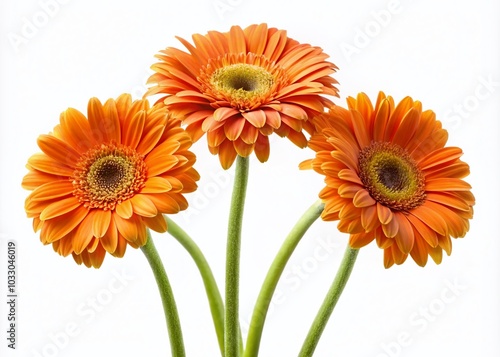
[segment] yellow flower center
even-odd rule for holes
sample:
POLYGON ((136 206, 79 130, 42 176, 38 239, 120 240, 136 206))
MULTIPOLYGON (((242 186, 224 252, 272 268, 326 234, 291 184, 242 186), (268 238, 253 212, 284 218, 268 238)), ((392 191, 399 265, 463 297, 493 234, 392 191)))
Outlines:
POLYGON ((360 178, 365 187, 373 198, 380 203, 394 210, 409 210, 417 207, 425 202, 425 183, 424 176, 418 167, 416 163, 406 151, 396 144, 381 142, 376 142, 362 150, 359 155, 360 178))
POLYGON ((221 57, 215 59, 211 59, 207 65, 202 68, 198 79, 201 84, 201 91, 214 99, 214 105, 219 106, 230 106, 238 110, 243 111, 252 110, 273 100, 273 96, 278 92, 279 88, 287 83, 287 77, 285 71, 280 67, 270 62, 263 55, 247 54, 227 54, 221 57))
POLYGON ((73 193, 87 209, 98 208, 106 210, 114 210, 116 205, 132 197, 143 188, 146 177, 147 168, 142 156, 132 149, 123 145, 101 144, 91 149, 82 156, 77 164, 73 176, 73 185, 74 189, 73 193))
POLYGON ((211 76, 211 83, 214 88, 235 100, 244 102, 268 93, 274 83, 274 79, 272 75, 262 67, 250 64, 239 63, 217 69, 211 76))

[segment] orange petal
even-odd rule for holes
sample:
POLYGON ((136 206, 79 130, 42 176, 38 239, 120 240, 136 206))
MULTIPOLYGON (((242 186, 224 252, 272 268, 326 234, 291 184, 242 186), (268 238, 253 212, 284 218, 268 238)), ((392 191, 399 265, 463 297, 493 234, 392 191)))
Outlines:
POLYGON ((147 226, 151 229, 157 232, 162 233, 166 232, 167 230, 167 224, 165 218, 160 212, 157 216, 153 217, 143 217, 143 220, 146 225, 147 226))
POLYGON ((114 219, 110 219, 110 221, 108 225, 108 230, 100 240, 100 242, 105 250, 111 254, 115 253, 116 250, 118 245, 118 233, 116 225, 114 219))
POLYGON ((149 199, 154 204, 158 211, 164 214, 171 214, 178 213, 181 208, 178 202, 173 198, 173 194, 167 193, 160 193, 162 194, 146 195, 149 199))
POLYGON ((224 169, 228 169, 233 163, 236 158, 237 154, 232 142, 228 140, 225 140, 219 147, 219 160, 221 164, 224 169))
POLYGON ((87 150, 95 144, 95 142, 91 135, 91 130, 90 125, 86 117, 79 111, 73 108, 69 108, 61 114, 60 118, 61 126, 61 130, 64 137, 73 148, 83 152, 87 150))
POLYGON ((131 148, 135 149, 139 143, 142 136, 146 118, 146 113, 143 109, 134 115, 129 121, 125 121, 122 134, 122 144, 131 148))
POLYGON ((353 204, 357 207, 366 207, 375 205, 377 203, 365 189, 362 189, 357 192, 353 198, 353 204))
POLYGON ((447 235, 447 225, 443 218, 437 214, 434 210, 429 207, 429 200, 422 205, 410 211, 410 215, 411 214, 416 217, 436 232, 441 235, 447 235))
POLYGON ((38 145, 44 153, 53 159, 60 164, 65 165, 69 167, 74 167, 79 159, 81 155, 70 146, 66 143, 52 135, 40 135, 37 141, 38 145))
POLYGON ((370 232, 375 238, 375 234, 371 231, 374 231, 376 227, 380 226, 379 225, 379 222, 377 213, 377 209, 376 205, 372 205, 363 209, 361 212, 361 222, 365 230, 365 232, 370 232))
POLYGON ((370 145, 370 138, 367 131, 367 126, 365 120, 362 116, 358 111, 355 110, 351 112, 352 114, 352 123, 354 131, 359 147, 359 148, 363 148, 370 145))
POLYGON ((252 153, 254 145, 250 144, 247 144, 240 139, 233 142, 233 145, 238 155, 242 157, 247 157, 252 153))
POLYGON ((94 217, 97 211, 98 210, 92 210, 81 222, 76 230, 75 235, 73 241, 73 249, 75 254, 81 254, 84 249, 86 249, 93 237, 93 223, 94 217))
POLYGON ((375 239, 375 235, 372 233, 360 233, 356 234, 351 234, 349 240, 349 244, 351 248, 358 249, 364 247, 375 239))
POLYGON ((432 247, 436 247, 438 244, 438 240, 436 232, 416 217, 410 214, 406 217, 417 231, 419 235, 420 236, 426 241, 428 245, 432 247))
POLYGON ((348 169, 344 169, 340 171, 339 170, 338 176, 340 179, 352 182, 357 184, 361 186, 363 186, 363 184, 359 177, 355 172, 355 171, 348 169))
POLYGON ((72 183, 68 180, 57 180, 55 181, 47 182, 38 187, 30 194, 29 199, 35 201, 45 201, 66 196, 72 194, 73 188, 72 183))
POLYGON ((102 246, 98 245, 96 250, 91 254, 90 255, 90 260, 91 266, 97 269, 101 267, 102 264, 106 254, 106 252, 102 246))
POLYGON ((390 107, 389 101, 387 99, 383 99, 378 109, 374 120, 373 137, 373 141, 383 141, 386 125, 388 121, 389 117, 390 107))
POLYGON ((100 238, 104 236, 109 229, 109 227, 111 219, 111 211, 107 210, 106 211, 102 210, 95 210, 95 212, 93 222, 93 234, 96 238, 100 238))
POLYGON ((392 143, 400 146, 405 147, 408 142, 412 139, 419 125, 420 121, 421 111, 417 108, 413 107, 406 113, 402 120, 402 121, 393 138, 392 143))
POLYGON ((161 177, 156 176, 148 178, 145 184, 146 185, 142 188, 141 193, 158 193, 167 192, 171 190, 172 190, 172 186, 170 182, 166 179, 161 177))
POLYGON ((241 117, 237 117, 235 118, 227 121, 225 125, 224 126, 224 131, 225 135, 230 141, 234 141, 239 138, 242 132, 245 125, 245 118, 241 117))
POLYGON ((33 154, 28 160, 28 164, 33 168, 42 172, 59 176, 68 177, 72 177, 74 169, 62 163, 58 162, 44 154, 33 154))
POLYGON ((223 107, 221 107, 216 109, 213 113, 213 119, 218 122, 223 121, 233 116, 241 114, 240 113, 240 112, 233 108, 223 107))
POLYGON ((433 167, 454 161, 461 157, 463 153, 461 149, 457 147, 447 147, 445 148, 437 149, 419 161, 419 166, 421 170, 425 170, 433 167))
POLYGON ((428 258, 428 250, 427 248, 428 246, 425 241, 420 235, 418 232, 415 232, 415 240, 414 245, 410 253, 410 254, 413 259, 418 265, 422 267, 426 265, 428 258))
POLYGON ((82 222, 89 212, 90 211, 80 205, 77 209, 68 213, 44 222, 42 226, 40 236, 42 243, 47 244, 62 238, 69 233, 82 222))
POLYGON ((166 172, 172 168, 180 162, 177 156, 171 155, 161 155, 161 152, 156 155, 148 155, 144 160, 148 168, 147 174, 149 178, 160 175, 166 172))
POLYGON ((399 228, 399 220, 394 217, 386 224, 382 224, 382 229, 385 235, 389 238, 391 238, 395 237, 398 232, 399 228))
POLYGON ((154 203, 145 195, 141 194, 137 194, 128 201, 132 204, 134 213, 141 216, 148 217, 153 217, 157 215, 158 211, 154 203))
POLYGON ((463 180, 454 178, 437 178, 431 179, 426 180, 425 187, 426 191, 469 191, 471 188, 471 186, 463 180))
POLYGON ((81 204, 78 199, 74 196, 70 196, 70 197, 55 201, 44 208, 40 215, 40 220, 48 220, 60 216, 64 214, 72 211, 82 205, 81 204))
POLYGON ((153 128, 146 133, 141 139, 136 149, 137 152, 143 155, 147 155, 157 144, 164 133, 165 127, 164 125, 158 125, 153 128))
POLYGON ((114 213, 113 218, 119 233, 130 243, 136 242, 138 238, 140 229, 145 229, 145 228, 134 214, 130 219, 123 219, 118 215, 114 213))
POLYGON ((409 253, 412 249, 414 245, 414 241, 415 239, 413 227, 408 220, 404 214, 399 212, 394 212, 395 217, 393 218, 397 219, 399 228, 397 233, 394 237, 398 246, 399 250, 404 253, 409 253))
POLYGON ((118 215, 124 219, 128 219, 132 216, 133 212, 132 202, 131 204, 130 200, 126 200, 116 205, 116 206, 115 210, 118 215))
POLYGON ((259 109, 251 111, 242 113, 243 117, 256 128, 262 128, 266 123, 266 115, 264 111, 259 109))
POLYGON ((379 203, 377 203, 377 214, 379 219, 381 223, 385 225, 389 223, 393 218, 392 210, 389 208, 379 203))

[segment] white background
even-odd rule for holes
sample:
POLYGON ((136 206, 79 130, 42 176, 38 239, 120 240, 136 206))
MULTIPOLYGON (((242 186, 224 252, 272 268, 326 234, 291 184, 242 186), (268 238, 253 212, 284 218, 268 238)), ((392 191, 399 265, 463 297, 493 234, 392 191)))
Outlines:
MULTIPOLYGON (((1 275, 0 350, 12 356, 170 356, 170 352, 160 299, 149 267, 140 250, 130 249, 122 260, 108 256, 100 270, 87 269, 55 254, 50 246, 42 246, 22 208, 28 192, 19 187, 28 157, 39 150, 36 145, 37 135, 53 130, 61 111, 71 106, 85 112, 88 99, 94 95, 102 100, 130 91, 136 99, 143 94, 155 52, 170 45, 182 48, 175 35, 189 39, 191 34, 212 30, 227 31, 232 24, 243 26, 263 22, 286 30, 293 39, 322 47, 341 70, 334 76, 341 82, 339 105, 349 96, 364 90, 373 100, 381 89, 398 101, 407 95, 422 101, 424 109, 433 109, 450 133, 449 145, 461 146, 472 171, 467 180, 472 184, 477 203, 469 234, 463 239, 453 241, 453 254, 437 267, 431 260, 425 268, 418 267, 411 259, 401 266, 383 269, 382 251, 373 244, 361 250, 351 278, 317 348, 317 357, 500 356, 499 261, 498 219, 500 76, 498 2, 487 0, 474 1, 301 1, 225 0, 187 1, 51 1, 0 1, 1 86, 0 117, 1 180, 0 191, 1 275), (17 351, 6 351, 6 247, 8 239, 17 241, 18 261, 17 351)), ((262 164, 252 158, 242 246, 241 273, 241 314, 244 333, 262 281, 273 258, 289 229, 316 197, 323 184, 320 175, 297 170, 297 165, 314 154, 309 150, 300 150, 286 140, 273 138, 269 162, 262 164)), ((269 357, 296 356, 310 324, 336 271, 348 237, 336 231, 336 224, 317 221, 299 245, 278 288, 280 295, 266 323, 260 356, 269 357)), ((205 137, 193 147, 199 159, 196 166, 202 176, 197 193, 189 195, 192 210, 173 218, 201 245, 222 290, 224 281, 225 232, 233 169, 223 172, 217 158, 207 153, 205 137)), ((201 280, 192 261, 176 241, 166 235, 155 235, 155 241, 166 266, 178 303, 188 357, 218 356, 218 348, 201 280)))

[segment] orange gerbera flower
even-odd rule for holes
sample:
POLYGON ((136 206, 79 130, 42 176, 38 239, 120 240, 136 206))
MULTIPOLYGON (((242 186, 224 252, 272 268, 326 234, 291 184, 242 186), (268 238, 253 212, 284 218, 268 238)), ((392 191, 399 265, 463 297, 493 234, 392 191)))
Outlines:
POLYGON ((160 101, 164 102, 173 113, 183 116, 188 131, 196 142, 206 131, 210 152, 218 155, 223 168, 230 168, 237 155, 247 157, 254 151, 260 162, 268 160, 270 150, 268 136, 274 132, 283 137, 287 137, 300 148, 308 145, 302 130, 313 128, 305 123, 309 117, 324 111, 324 106, 329 106, 331 102, 319 94, 337 95, 336 82, 330 75, 336 71, 336 65, 326 61, 327 56, 320 48, 300 43, 287 37, 286 31, 268 27, 265 23, 244 28, 233 26, 227 34, 211 30, 207 35, 193 34, 194 46, 182 38, 178 38, 190 53, 169 47, 156 57, 162 61, 151 66, 157 73, 151 76, 148 83, 155 83, 145 95, 164 94, 160 101))
POLYGON ((384 249, 384 266, 404 263, 409 253, 418 265, 425 266, 429 254, 438 265, 441 261, 443 249, 449 256, 452 248, 451 237, 463 237, 469 229, 469 221, 472 217, 475 201, 470 185, 461 180, 469 174, 469 166, 460 160, 462 149, 455 147, 445 147, 448 135, 431 110, 423 111, 421 103, 407 96, 396 107, 393 98, 380 92, 374 109, 368 97, 363 92, 355 98, 347 98, 348 110, 335 106, 326 114, 317 119, 318 134, 312 136, 309 146, 316 152, 316 157, 301 164, 301 168, 311 168, 325 176, 326 187, 320 192, 320 197, 326 205, 321 217, 325 220, 339 220, 338 230, 350 234, 349 244, 354 248, 363 247, 375 239, 379 247, 384 249))
POLYGON ((167 228, 163 213, 174 213, 187 208, 187 202, 182 194, 194 191, 199 175, 193 167, 195 155, 188 150, 192 143, 190 137, 180 126, 180 120, 173 118, 163 106, 150 107, 147 100, 132 101, 130 95, 124 94, 115 100, 109 99, 103 106, 97 98, 90 99, 88 106, 88 119, 77 110, 70 108, 61 114, 60 123, 50 135, 41 135, 38 139, 38 144, 43 153, 32 155, 26 167, 31 171, 23 178, 22 187, 33 191, 26 200, 25 207, 28 217, 32 218, 35 232, 40 230, 41 243, 50 244, 62 256, 72 255, 78 264, 84 263, 88 267, 100 267, 107 252, 117 257, 123 257, 127 245, 137 248, 145 244, 147 239, 147 227, 159 232, 165 232, 167 228))

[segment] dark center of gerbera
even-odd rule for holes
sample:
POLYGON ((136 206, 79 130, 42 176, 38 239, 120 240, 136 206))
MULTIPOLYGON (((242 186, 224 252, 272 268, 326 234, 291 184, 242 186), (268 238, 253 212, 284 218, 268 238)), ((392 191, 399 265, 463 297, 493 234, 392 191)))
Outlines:
POLYGON ((409 210, 417 207, 425 202, 425 182, 423 174, 416 163, 408 153, 402 148, 396 144, 381 142, 376 142, 362 150, 359 154, 360 179, 370 194, 375 200, 384 205, 396 210, 409 210))
POLYGON ((243 105, 263 97, 267 96, 272 89, 275 82, 273 75, 264 68, 256 65, 242 63, 238 63, 221 67, 214 71, 210 78, 210 83, 214 91, 234 102, 238 102, 243 105))
POLYGON ((146 179, 146 165, 141 156, 134 150, 128 147, 122 145, 108 144, 102 144, 97 147, 91 149, 80 158, 73 176, 74 195, 88 208, 97 208, 113 210, 116 205, 132 197, 144 187, 144 183, 146 179))

